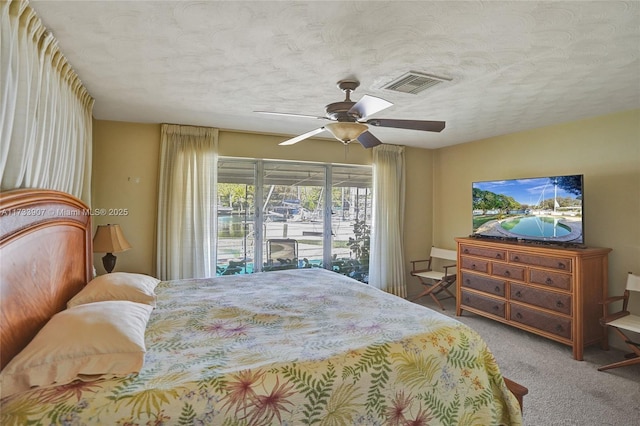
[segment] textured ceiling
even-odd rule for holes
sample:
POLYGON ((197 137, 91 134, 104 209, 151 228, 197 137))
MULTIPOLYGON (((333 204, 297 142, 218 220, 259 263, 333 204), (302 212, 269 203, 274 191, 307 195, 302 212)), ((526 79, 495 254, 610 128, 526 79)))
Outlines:
POLYGON ((336 87, 337 80, 356 77, 361 83, 351 99, 367 94, 387 99, 395 105, 372 117, 447 121, 442 133, 374 128, 370 130, 385 143, 434 148, 640 107, 640 1, 593 1, 473 1, 469 2, 451 1, 332 1, 230 1, 97 1, 55 2, 31 1, 31 5, 58 40, 62 50, 96 101, 93 115, 100 120, 190 124, 293 136, 317 128, 325 122, 312 119, 260 115, 256 109, 323 116, 325 104, 343 100, 344 96, 336 87), (452 79, 417 95, 389 92, 381 87, 408 71, 418 71, 452 79))

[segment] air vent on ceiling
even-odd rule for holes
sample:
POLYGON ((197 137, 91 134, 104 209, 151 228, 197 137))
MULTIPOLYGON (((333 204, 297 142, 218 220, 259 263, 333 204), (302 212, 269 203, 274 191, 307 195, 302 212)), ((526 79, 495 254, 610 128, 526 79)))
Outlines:
POLYGON ((383 89, 406 93, 416 94, 445 81, 450 81, 451 79, 443 77, 439 77, 412 71, 405 74, 383 87, 383 89))

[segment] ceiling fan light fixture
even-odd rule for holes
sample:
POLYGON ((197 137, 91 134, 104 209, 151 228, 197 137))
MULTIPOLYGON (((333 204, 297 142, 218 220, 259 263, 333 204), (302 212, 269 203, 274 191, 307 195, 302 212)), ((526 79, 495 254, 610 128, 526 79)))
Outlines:
POLYGON ((336 122, 334 123, 326 124, 324 127, 332 133, 335 138, 346 144, 347 143, 354 141, 363 133, 368 130, 368 126, 364 124, 353 122, 336 122))

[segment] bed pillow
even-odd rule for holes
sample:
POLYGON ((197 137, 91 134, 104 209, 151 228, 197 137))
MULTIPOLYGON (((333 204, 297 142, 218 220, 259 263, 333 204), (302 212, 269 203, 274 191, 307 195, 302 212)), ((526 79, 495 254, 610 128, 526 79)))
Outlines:
POLYGON ((0 372, 1 398, 36 387, 67 384, 77 379, 88 381, 106 378, 120 377, 139 372, 143 365, 146 349, 144 341, 145 330, 153 307, 143 304, 126 301, 106 301, 80 305, 60 312, 52 317, 25 348, 0 372))
POLYGON ((134 302, 147 304, 155 307, 156 303, 156 297, 154 290, 160 280, 150 276, 141 274, 120 272, 116 272, 99 276, 90 281, 82 290, 67 303, 67 307, 71 307, 83 304, 101 301, 116 300, 125 300, 134 302))

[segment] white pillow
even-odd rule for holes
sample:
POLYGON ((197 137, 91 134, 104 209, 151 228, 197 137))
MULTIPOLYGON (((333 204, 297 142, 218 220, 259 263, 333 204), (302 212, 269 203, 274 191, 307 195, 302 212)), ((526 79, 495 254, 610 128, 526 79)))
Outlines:
POLYGON ((150 276, 141 274, 120 272, 116 272, 99 276, 90 281, 82 290, 67 303, 67 307, 71 307, 83 304, 101 301, 116 300, 124 300, 156 306, 156 297, 154 290, 160 280, 150 276))
POLYGON ((146 349, 144 341, 145 330, 153 307, 143 304, 126 301, 107 301, 80 305, 60 312, 51 318, 28 345, 0 372, 1 398, 39 386, 60 385, 69 383, 77 379, 88 381, 104 378, 120 377, 139 372, 143 365, 146 349))

